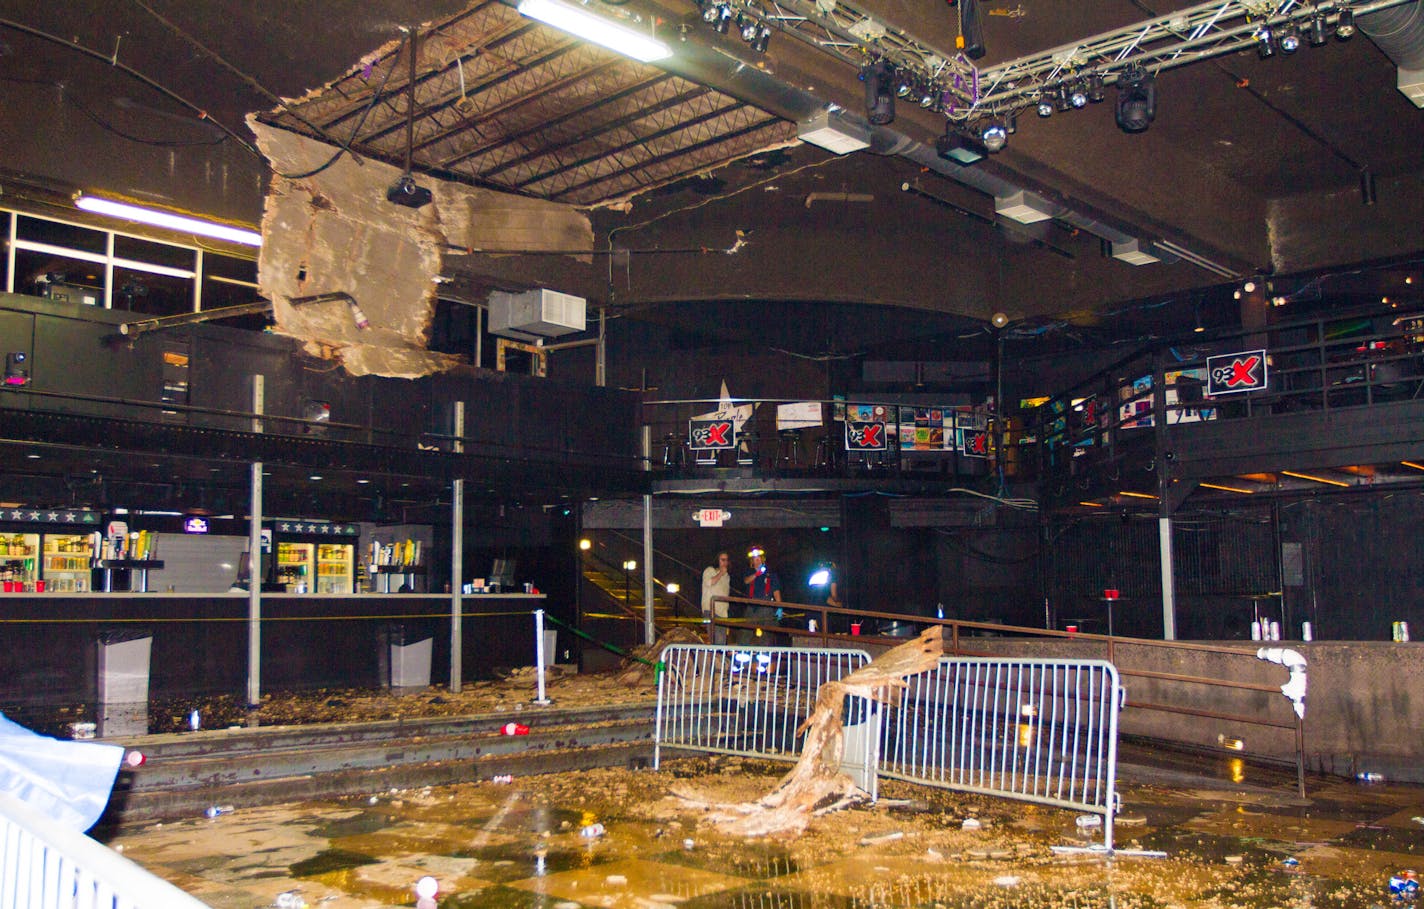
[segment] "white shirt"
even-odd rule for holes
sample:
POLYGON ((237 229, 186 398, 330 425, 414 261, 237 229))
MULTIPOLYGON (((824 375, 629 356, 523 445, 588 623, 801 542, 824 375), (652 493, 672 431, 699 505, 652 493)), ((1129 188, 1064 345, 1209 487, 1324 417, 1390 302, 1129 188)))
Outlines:
MULTIPOLYGON (((703 617, 710 617, 712 613, 712 599, 716 596, 727 596, 730 592, 730 571, 723 571, 720 579, 713 580, 720 569, 714 566, 710 566, 704 569, 702 580, 701 607, 703 617)), ((727 610, 728 604, 720 601, 716 606, 716 618, 728 618, 727 610)))

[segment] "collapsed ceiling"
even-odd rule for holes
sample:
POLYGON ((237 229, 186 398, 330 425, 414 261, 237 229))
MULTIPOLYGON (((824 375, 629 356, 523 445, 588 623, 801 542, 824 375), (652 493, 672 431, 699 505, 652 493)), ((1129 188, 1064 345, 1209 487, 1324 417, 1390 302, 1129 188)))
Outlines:
POLYGON ((52 3, 17 0, 3 19, 2 75, 13 83, 3 117, 7 168, 249 219, 272 180, 251 150, 242 115, 337 150, 398 226, 409 212, 379 200, 391 184, 389 165, 429 189, 440 181, 584 210, 593 232, 563 256, 554 240, 485 232, 475 239, 447 238, 439 269, 469 298, 497 287, 548 285, 620 307, 711 301, 783 299, 884 304, 986 319, 997 311, 1018 319, 1197 289, 1255 274, 1310 271, 1421 254, 1424 238, 1424 115, 1396 86, 1424 45, 1421 0, 1364 3, 1225 0, 1216 5, 1120 0, 1067 5, 1046 0, 970 4, 741 0, 723 5, 756 28, 752 43, 703 17, 713 0, 632 0, 588 6, 667 42, 673 56, 654 64, 637 63, 525 18, 506 2, 324 3, 297 0, 274 12, 200 0, 52 3), (1377 45, 1361 34, 1261 56, 1260 30, 1319 14, 1333 27, 1348 9, 1366 29, 1371 12, 1399 19, 1377 45), (1155 117, 1146 131, 1129 135, 1114 125, 1115 79, 1134 53, 1158 71, 1155 117), (967 166, 936 153, 947 123, 970 132, 1014 109, 1018 121, 1003 150, 967 166), (885 125, 868 124, 863 64, 915 78, 885 125), (810 119, 830 109, 869 148, 842 157, 796 141, 810 119), (1105 102, 1038 115, 1036 102, 1096 68, 1109 76, 1105 102), (982 20, 985 55, 974 61, 957 54, 961 11, 972 6, 982 20), (1154 27, 1169 43, 1204 21, 1214 49, 1165 49, 1145 38, 1154 27), (1036 223, 1016 221, 1004 200, 1019 199, 1036 223), (169 94, 115 70, 120 61, 169 94), (939 101, 917 104, 934 75, 939 101), (89 153, 100 140, 120 151, 105 157, 89 153), (166 167, 151 146, 169 138, 166 167))

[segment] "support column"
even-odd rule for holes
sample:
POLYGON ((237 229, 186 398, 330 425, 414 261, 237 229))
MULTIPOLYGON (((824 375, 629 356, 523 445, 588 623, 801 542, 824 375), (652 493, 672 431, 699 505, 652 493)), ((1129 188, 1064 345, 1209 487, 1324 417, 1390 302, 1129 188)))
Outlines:
POLYGON ((595 385, 599 387, 606 387, 606 307, 600 307, 599 312, 596 352, 595 379, 595 385))
POLYGON ((1172 518, 1165 514, 1159 517, 1159 547, 1160 553, 1163 632, 1163 640, 1176 640, 1175 609, 1172 518))
POLYGON ((645 616, 645 644, 652 645, 656 640, 653 591, 654 581, 652 522, 652 495, 643 495, 643 549, 645 616))
MULTIPOLYGON (((452 484, 451 539, 452 543, 450 588, 451 593, 450 658, 449 690, 453 693, 461 691, 463 658, 462 643, 462 597, 464 498, 464 479, 455 479, 452 484)), ((464 401, 455 401, 454 406, 454 421, 453 434, 455 438, 453 449, 457 453, 463 453, 464 413, 464 401)))
MULTIPOLYGON (((261 535, 263 491, 263 462, 257 461, 250 465, 249 528, 248 551, 248 641, 247 706, 257 706, 261 699, 261 590, 262 582, 261 535)), ((264 390, 265 382, 263 375, 253 375, 251 381, 251 409, 254 416, 251 422, 251 432, 263 433, 264 390)))

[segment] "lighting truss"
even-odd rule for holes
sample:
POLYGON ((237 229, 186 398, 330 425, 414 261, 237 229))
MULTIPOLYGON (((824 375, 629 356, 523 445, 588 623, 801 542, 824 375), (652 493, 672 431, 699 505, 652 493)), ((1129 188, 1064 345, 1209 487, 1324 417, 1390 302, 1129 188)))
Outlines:
POLYGON ((1101 74, 1107 82, 1115 82, 1119 73, 1133 65, 1154 73, 1254 47, 1262 30, 1304 24, 1317 15, 1338 18, 1341 9, 1350 8, 1357 16, 1399 5, 1410 0, 1374 0, 1353 4, 1338 0, 1309 4, 1292 0, 1215 0, 978 71, 976 76, 979 92, 968 109, 959 114, 968 117, 1020 109, 1055 91, 1057 87, 1091 73, 1101 74))

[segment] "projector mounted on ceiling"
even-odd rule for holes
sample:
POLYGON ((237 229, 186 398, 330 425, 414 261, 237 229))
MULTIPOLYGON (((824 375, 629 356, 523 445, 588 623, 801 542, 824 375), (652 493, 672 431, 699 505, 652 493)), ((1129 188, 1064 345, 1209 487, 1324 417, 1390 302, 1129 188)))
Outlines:
POLYGON ((405 173, 387 190, 386 198, 390 202, 412 208, 420 208, 432 201, 432 193, 430 189, 417 185, 410 173, 405 173))

